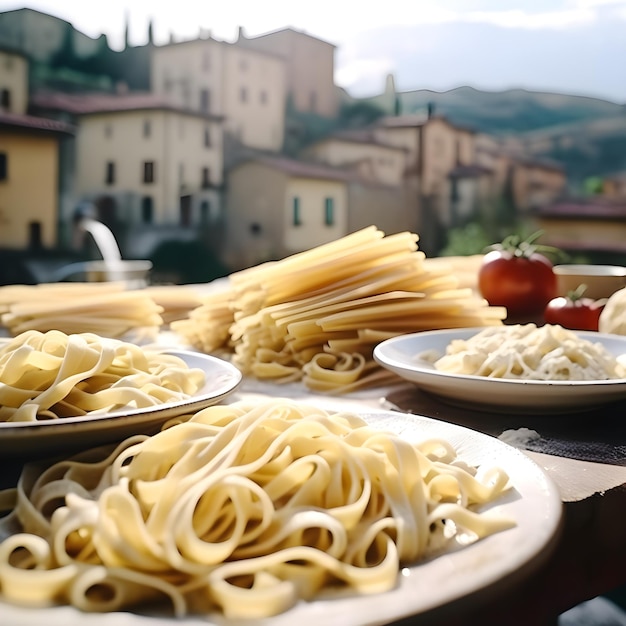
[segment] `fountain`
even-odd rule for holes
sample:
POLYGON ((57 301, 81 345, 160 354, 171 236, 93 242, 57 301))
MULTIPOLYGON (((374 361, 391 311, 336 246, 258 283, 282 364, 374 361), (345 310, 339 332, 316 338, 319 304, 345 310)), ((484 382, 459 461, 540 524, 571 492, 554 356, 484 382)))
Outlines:
POLYGON ((77 274, 85 274, 89 282, 100 282, 123 281, 130 287, 142 287, 147 284, 146 277, 153 264, 148 260, 124 260, 117 242, 113 233, 105 224, 92 217, 94 211, 92 204, 85 207, 77 209, 74 221, 75 225, 75 245, 81 243, 85 234, 89 233, 103 260, 88 261, 73 263, 60 268, 55 274, 53 280, 58 281, 65 280, 77 274))

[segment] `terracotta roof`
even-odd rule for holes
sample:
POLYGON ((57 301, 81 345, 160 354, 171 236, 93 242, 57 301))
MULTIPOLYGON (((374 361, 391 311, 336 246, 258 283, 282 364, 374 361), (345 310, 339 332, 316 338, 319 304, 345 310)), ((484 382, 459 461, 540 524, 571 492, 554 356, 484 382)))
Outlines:
POLYGON ((429 118, 426 114, 422 115, 413 114, 411 115, 387 116, 380 119, 377 123, 377 125, 387 128, 401 128, 420 127, 426 124, 429 118))
POLYGON ((303 36, 328 45, 336 49, 337 45, 322 39, 305 31, 297 29, 288 25, 287 27, 280 28, 258 35, 247 37, 241 28, 239 30, 239 37, 237 41, 239 43, 242 38, 248 41, 252 41, 265 38, 270 38, 278 34, 285 32, 291 33, 297 36, 303 36))
POLYGON ((406 148, 382 141, 376 138, 373 129, 349 129, 336 132, 321 139, 313 145, 320 144, 329 141, 339 141, 348 143, 369 144, 402 152, 406 152, 406 148))
POLYGON ((446 116, 439 114, 433 114, 429 116, 425 114, 410 114, 395 116, 385 116, 378 121, 376 125, 388 128, 415 128, 425 126, 429 121, 438 120, 443 122, 455 130, 475 134, 476 130, 468 126, 461 125, 451 122, 446 116))
POLYGON ((241 165, 245 163, 256 162, 260 163, 283 172, 291 176, 304 178, 341 181, 342 182, 364 182, 362 178, 355 172, 322 164, 303 161, 277 156, 263 156, 253 157, 238 164, 241 165))
POLYGON ((607 220, 616 219, 623 220, 626 216, 626 203, 620 203, 600 198, 577 200, 565 200, 556 202, 537 209, 537 215, 541 217, 551 218, 576 219, 594 219, 607 220))
POLYGON ((537 158, 518 156, 512 156, 512 160, 519 164, 534 168, 547 169, 555 171, 564 172, 566 168, 560 163, 543 158, 537 158))
POLYGON ((11 54, 16 56, 20 56, 26 59, 29 59, 29 55, 24 51, 13 46, 5 43, 0 43, 0 52, 11 54))
POLYGON ((494 173, 492 169, 476 164, 470 165, 459 165, 452 169, 449 174, 449 178, 474 178, 494 173))
POLYGON ((34 94, 31 99, 32 105, 45 109, 63 111, 77 115, 81 115, 111 112, 120 112, 144 110, 168 110, 218 120, 222 120, 223 116, 208 114, 178 106, 172 100, 160 95, 147 92, 136 92, 124 94, 101 93, 71 94, 59 92, 40 92, 34 94))
POLYGON ((0 127, 6 127, 30 130, 51 132, 55 133, 72 134, 75 132, 75 128, 71 125, 61 121, 29 115, 24 115, 5 112, 0 111, 0 127))
POLYGON ((587 239, 580 241, 550 236, 545 240, 545 244, 564 250, 584 252, 613 252, 622 253, 626 252, 626 242, 613 241, 609 241, 605 238, 601 239, 587 239))

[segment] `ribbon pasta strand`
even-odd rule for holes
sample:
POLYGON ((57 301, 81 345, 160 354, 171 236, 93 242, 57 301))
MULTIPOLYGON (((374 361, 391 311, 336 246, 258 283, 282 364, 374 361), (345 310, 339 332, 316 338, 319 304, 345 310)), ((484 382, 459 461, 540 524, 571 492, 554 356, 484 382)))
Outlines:
POLYGON ((134 344, 87 333, 69 335, 54 330, 43 333, 33 330, 24 332, 0 347, 0 421, 9 422, 64 418, 107 412, 127 406, 142 408, 188 398, 199 390, 205 382, 205 376, 201 369, 191 368, 179 357, 156 351, 148 351, 134 344))
POLYGON ((18 483, 16 503, 10 519, 17 530, 0 543, 0 592, 8 601, 47 604, 66 603, 85 611, 115 611, 168 598, 173 614, 220 612, 227 617, 259 619, 279 613, 333 585, 348 586, 357 593, 381 593, 394 587, 401 567, 447 550, 461 536, 476 539, 512 527, 513 521, 478 508, 495 500, 509 488, 508 475, 497 467, 481 473, 461 462, 450 444, 435 439, 416 444, 373 427, 349 412, 331 413, 306 404, 279 399, 253 405, 245 402, 206 408, 184 421, 174 420, 155 436, 135 436, 110 449, 94 449, 76 458, 44 467, 28 466, 18 483))

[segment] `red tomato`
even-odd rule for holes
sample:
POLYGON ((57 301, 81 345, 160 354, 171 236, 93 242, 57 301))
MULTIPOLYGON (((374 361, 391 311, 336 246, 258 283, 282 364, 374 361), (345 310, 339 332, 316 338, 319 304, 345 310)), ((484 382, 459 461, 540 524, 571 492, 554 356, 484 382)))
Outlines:
POLYGON ((552 262, 543 254, 531 250, 526 254, 519 254, 506 249, 495 249, 485 255, 478 276, 478 286, 481 294, 491 306, 506 306, 508 318, 535 315, 543 312, 548 302, 556 296, 557 284, 552 262))
POLYGON ((607 300, 595 300, 588 298, 583 298, 570 293, 567 297, 557 297, 551 300, 546 307, 544 314, 545 323, 559 325, 570 330, 577 330, 598 331, 599 321, 599 317, 607 300))

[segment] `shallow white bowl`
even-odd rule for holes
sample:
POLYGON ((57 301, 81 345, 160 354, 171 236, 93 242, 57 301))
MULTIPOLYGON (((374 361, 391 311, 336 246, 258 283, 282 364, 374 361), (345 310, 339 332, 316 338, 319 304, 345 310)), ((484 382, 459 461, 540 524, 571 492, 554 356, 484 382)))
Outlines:
MULTIPOLYGON (((548 381, 499 379, 473 375, 463 375, 440 371, 427 361, 418 356, 423 352, 434 350, 443 355, 449 343, 455 339, 468 339, 485 328, 428 331, 398 336, 384 341, 374 348, 374 357, 379 364, 409 381, 414 383, 421 389, 453 405, 498 412, 539 414, 576 412, 626 399, 626 379, 587 381, 548 381)), ((600 343, 615 356, 626 354, 626 337, 585 331, 573 331, 581 338, 600 343)))

